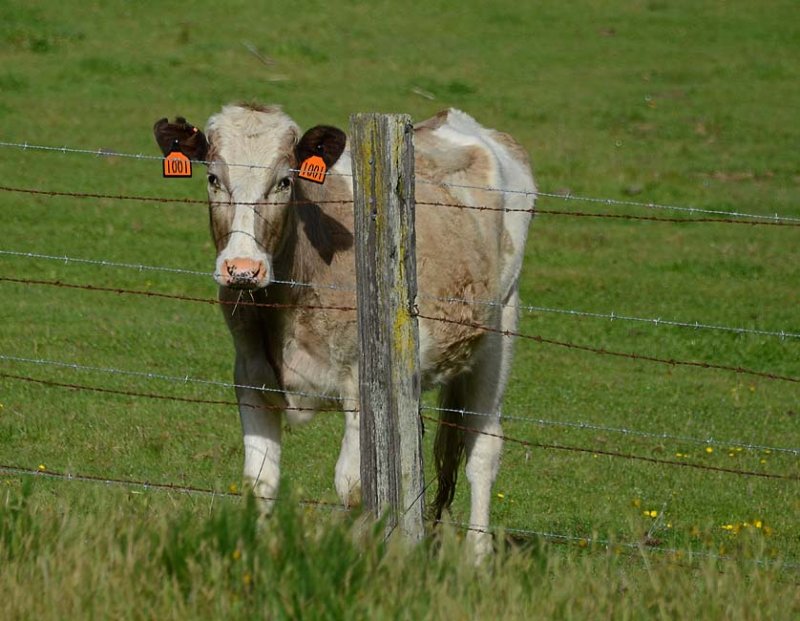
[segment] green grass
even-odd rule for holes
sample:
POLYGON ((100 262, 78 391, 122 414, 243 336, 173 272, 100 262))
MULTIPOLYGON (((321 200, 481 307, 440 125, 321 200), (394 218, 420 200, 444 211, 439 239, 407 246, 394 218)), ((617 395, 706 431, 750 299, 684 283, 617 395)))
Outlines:
MULTIPOLYGON (((799 607, 796 587, 778 565, 764 566, 752 561, 733 563, 686 555, 653 558, 647 551, 613 546, 609 548, 561 548, 542 540, 529 541, 524 548, 505 542, 490 563, 475 569, 456 534, 448 530, 415 549, 407 549, 399 539, 384 543, 380 527, 366 525, 359 517, 312 508, 300 509, 292 501, 278 503, 277 514, 263 521, 253 501, 197 499, 190 504, 186 498, 91 488, 79 499, 42 502, 43 497, 55 492, 47 483, 27 481, 7 495, 0 518, 0 556, 4 569, 0 577, 5 619, 117 618, 204 619, 452 619, 492 617, 530 619, 575 618, 660 618, 792 619, 799 607), (110 496, 116 504, 100 517, 94 503, 107 503, 110 496), (30 597, 30 584, 37 584, 36 597, 30 597), (746 594, 740 587, 747 580, 746 594)), ((741 551, 760 557, 762 541, 748 540, 741 551)))
MULTIPOLYGON (((797 111, 800 100, 800 24, 794 2, 613 2, 452 4, 447 2, 306 4, 198 3, 65 3, 12 1, 0 7, 0 140, 156 155, 150 128, 157 118, 182 114, 198 125, 229 100, 279 102, 303 127, 324 122, 346 127, 352 111, 400 111, 422 119, 451 104, 516 137, 529 149, 542 191, 800 218, 797 111), (277 62, 267 67, 243 46, 247 42, 277 62)), ((258 541, 245 540, 249 562, 272 563, 270 545, 306 533, 321 549, 296 550, 299 567, 334 550, 361 572, 337 604, 322 583, 343 574, 341 567, 327 563, 302 587, 265 569, 247 596, 214 534, 250 518, 202 498, 43 479, 25 493, 21 477, 2 476, 2 593, 17 616, 217 617, 267 609, 279 617, 305 597, 344 615, 441 618, 500 615, 530 619, 530 608, 547 617, 623 616, 789 618, 799 605, 791 590, 800 556, 798 483, 506 443, 492 519, 497 526, 568 535, 573 543, 503 551, 484 578, 459 562, 454 539, 410 553, 366 545, 346 549, 347 522, 301 516, 294 532, 289 509, 260 529, 258 541), (637 544, 647 537, 660 548, 677 548, 692 558, 675 564, 665 552, 622 554, 579 543, 590 538, 637 544), (185 531, 187 567, 179 579, 162 559, 176 529, 185 531), (48 579, 44 597, 25 597, 27 582, 48 579), (716 566, 697 553, 730 554, 740 561, 716 566), (270 597, 273 578, 287 590, 283 604, 270 597), (61 559, 85 580, 57 570, 61 559)), ((632 361, 519 340, 505 413, 558 424, 507 421, 505 431, 512 438, 756 472, 800 476, 797 455, 739 448, 744 444, 800 448, 797 384, 728 372, 632 361), (660 439, 593 428, 623 428, 674 436, 660 439), (731 441, 712 450, 674 437, 731 441)), ((532 224, 521 289, 528 305, 800 333, 798 229, 720 224, 674 224, 541 215, 532 224)), ((107 477, 157 481, 224 490, 240 481, 241 451, 236 409, 73 391, 0 378, 0 463, 107 477)), ((208 305, 2 283, 0 354, 229 381, 233 350, 218 310, 208 305)), ((204 206, 45 197, 1 192, 2 249, 211 271, 213 256, 204 206)), ((550 339, 648 356, 708 362, 800 378, 798 341, 534 312, 522 315, 521 331, 550 339)), ((158 161, 1 149, 2 185, 65 191, 203 198, 203 174, 189 181, 163 181, 158 161)), ((211 278, 0 256, 0 275, 213 297, 211 278)), ((332 478, 342 423, 337 415, 320 415, 311 425, 285 433, 284 473, 298 497, 334 501, 332 478)), ((232 400, 229 390, 2 361, 0 371, 61 382, 206 399, 232 400)), ((678 217, 683 214, 541 198, 540 209, 678 217)), ((461 486, 453 519, 466 520, 466 490, 461 486)))

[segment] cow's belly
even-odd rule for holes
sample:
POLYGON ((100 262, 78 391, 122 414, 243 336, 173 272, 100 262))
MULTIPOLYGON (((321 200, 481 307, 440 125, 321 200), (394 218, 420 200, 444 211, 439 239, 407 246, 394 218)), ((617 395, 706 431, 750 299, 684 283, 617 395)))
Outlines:
POLYGON ((312 352, 298 344, 296 340, 288 340, 284 348, 282 378, 288 406, 287 417, 290 423, 303 423, 311 419, 317 410, 335 408, 355 408, 354 399, 357 395, 357 382, 348 369, 330 356, 312 352))

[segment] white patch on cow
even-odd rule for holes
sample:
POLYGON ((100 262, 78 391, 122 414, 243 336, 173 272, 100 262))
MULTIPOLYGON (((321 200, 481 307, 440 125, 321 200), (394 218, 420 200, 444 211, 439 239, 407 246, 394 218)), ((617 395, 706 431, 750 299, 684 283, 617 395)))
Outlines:
MULTIPOLYGON (((281 240, 262 240, 263 219, 259 215, 260 211, 281 209, 279 204, 255 205, 259 203, 288 203, 290 196, 289 191, 277 196, 271 192, 277 180, 289 174, 290 151, 299 136, 299 127, 278 108, 256 109, 244 106, 225 106, 221 112, 209 119, 206 131, 211 138, 215 163, 209 169, 223 165, 228 205, 222 208, 233 210, 233 216, 226 244, 218 254, 214 277, 223 287, 232 284, 229 272, 230 266, 237 266, 238 261, 265 267, 249 288, 264 288, 273 279, 272 254, 264 244, 281 240)), ((218 200, 216 196, 210 196, 210 200, 218 200)))
POLYGON ((218 256, 216 262, 214 277, 218 284, 225 286, 230 284, 230 280, 227 266, 233 264, 238 260, 246 259, 265 266, 264 275, 257 283, 256 288, 262 288, 268 285, 272 279, 272 256, 265 252, 256 242, 256 214, 253 206, 236 204, 232 207, 234 215, 228 242, 218 256))

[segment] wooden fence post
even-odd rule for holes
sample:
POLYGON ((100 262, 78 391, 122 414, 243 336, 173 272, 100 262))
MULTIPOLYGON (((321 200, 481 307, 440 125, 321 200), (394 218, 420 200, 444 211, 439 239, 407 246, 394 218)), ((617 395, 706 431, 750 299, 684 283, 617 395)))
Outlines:
POLYGON ((423 537, 424 496, 421 441, 422 426, 419 414, 420 384, 417 319, 412 309, 416 299, 416 259, 415 255, 413 127, 408 115, 356 114, 350 117, 351 150, 354 191, 356 266, 359 335, 361 351, 359 370, 360 386, 360 432, 362 501, 367 510, 387 517, 387 534, 398 529, 414 542, 423 537))

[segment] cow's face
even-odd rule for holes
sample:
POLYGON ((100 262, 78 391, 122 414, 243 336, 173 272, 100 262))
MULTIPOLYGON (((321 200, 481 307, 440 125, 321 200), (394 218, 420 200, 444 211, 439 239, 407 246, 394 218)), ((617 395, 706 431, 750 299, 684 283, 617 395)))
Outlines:
MULTIPOLYGON (((297 180, 295 171, 299 163, 309 155, 320 155, 330 167, 343 151, 345 139, 344 134, 335 128, 317 127, 310 130, 301 138, 298 126, 277 107, 225 106, 222 111, 209 119, 205 137, 189 124, 184 132, 189 140, 208 145, 205 154, 198 149, 186 154, 195 159, 208 160, 207 176, 211 232, 216 248, 217 255, 214 277, 219 284, 227 287, 252 290, 266 287, 273 279, 273 260, 280 252, 286 240, 296 184, 309 183, 297 180)), ((156 125, 156 137, 160 144, 170 142, 172 138, 168 129, 178 127, 160 121, 156 125)))

